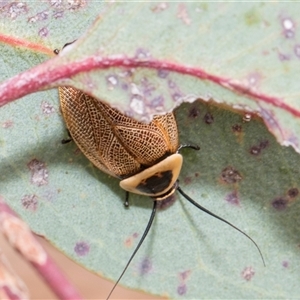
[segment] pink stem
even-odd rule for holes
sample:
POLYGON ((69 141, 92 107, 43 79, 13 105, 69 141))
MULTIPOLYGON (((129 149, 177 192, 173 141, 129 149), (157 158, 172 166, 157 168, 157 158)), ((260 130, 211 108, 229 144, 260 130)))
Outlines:
POLYGON ((11 209, 5 202, 3 197, 0 196, 0 228, 13 247, 19 251, 25 259, 29 261, 40 274, 56 295, 61 299, 67 300, 82 299, 82 298, 76 290, 59 269, 44 249, 37 240, 26 223, 21 220, 11 209))
POLYGON ((35 92, 39 90, 60 85, 59 80, 70 78, 75 75, 82 72, 86 72, 97 69, 105 69, 113 67, 122 67, 135 68, 140 67, 161 70, 167 70, 196 77, 200 79, 210 81, 225 88, 229 89, 238 94, 243 94, 257 101, 258 100, 283 109, 300 118, 300 111, 284 102, 284 100, 276 97, 257 92, 237 83, 233 82, 229 79, 210 74, 199 68, 186 66, 170 62, 151 59, 144 61, 137 58, 129 58, 123 55, 116 55, 109 57, 104 57, 93 55, 81 60, 59 64, 57 60, 62 58, 56 57, 44 63, 11 78, 0 84, 0 107, 10 102, 27 94, 35 92))

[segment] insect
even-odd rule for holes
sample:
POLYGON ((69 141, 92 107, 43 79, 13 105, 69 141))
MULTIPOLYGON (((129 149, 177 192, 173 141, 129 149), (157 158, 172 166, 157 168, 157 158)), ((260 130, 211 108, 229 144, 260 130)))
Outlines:
MULTIPOLYGON (((229 222, 206 209, 189 197, 179 186, 178 180, 184 157, 179 153, 182 148, 191 148, 199 151, 198 145, 179 145, 177 123, 173 113, 157 116, 148 124, 141 123, 125 115, 106 104, 72 87, 65 87, 59 87, 59 93, 61 108, 66 125, 71 137, 86 157, 98 168, 104 172, 121 180, 120 187, 126 191, 125 206, 129 205, 128 198, 130 193, 148 196, 153 199, 153 206, 151 215, 145 230, 138 244, 107 298, 108 299, 121 279, 127 268, 148 234, 156 213, 157 202, 167 198, 177 191, 191 203, 199 209, 226 223, 243 234, 254 243, 264 263, 262 254, 258 246, 252 238, 229 222)), ((57 55, 59 50, 54 50, 57 55)))

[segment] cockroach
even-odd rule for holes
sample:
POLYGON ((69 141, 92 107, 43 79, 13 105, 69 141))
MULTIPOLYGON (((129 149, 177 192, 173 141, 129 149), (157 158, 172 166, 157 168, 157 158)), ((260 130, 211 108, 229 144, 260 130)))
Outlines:
MULTIPOLYGON (((250 236, 229 222, 203 207, 191 198, 180 188, 178 179, 183 161, 183 156, 179 153, 182 148, 191 148, 195 150, 200 150, 198 146, 187 144, 179 144, 177 124, 173 112, 154 116, 152 121, 148 124, 136 121, 101 101, 75 88, 67 86, 63 86, 58 88, 62 113, 71 138, 77 145, 84 155, 98 168, 104 172, 120 180, 120 187, 126 191, 125 206, 129 207, 129 192, 141 195, 148 196, 153 199, 153 206, 151 215, 143 234, 139 242, 107 298, 109 298, 145 239, 150 229, 154 219, 158 202, 168 198, 177 190, 180 194, 197 208, 229 225, 251 240, 258 250, 264 265, 264 258, 257 244, 250 236)), ((59 54, 59 50, 54 50, 54 54, 59 54)), ((73 43, 67 43, 65 47, 73 43)))

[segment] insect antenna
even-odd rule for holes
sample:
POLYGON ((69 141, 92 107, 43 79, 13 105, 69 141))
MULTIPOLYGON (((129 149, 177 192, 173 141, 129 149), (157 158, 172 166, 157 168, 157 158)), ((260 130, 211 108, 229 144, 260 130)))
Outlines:
POLYGON ((116 287, 120 281, 127 269, 135 255, 144 241, 150 229, 154 219, 156 212, 157 201, 155 199, 153 202, 153 206, 151 215, 145 230, 139 242, 131 256, 126 265, 124 269, 116 282, 110 292, 106 299, 107 300, 109 299, 113 292, 116 287))
POLYGON ((196 150, 200 150, 200 147, 198 145, 188 144, 183 144, 179 145, 179 146, 177 150, 177 152, 178 154, 180 150, 184 148, 190 148, 196 150))
POLYGON ((178 184, 177 188, 178 192, 191 203, 199 209, 212 216, 218 219, 227 224, 241 233, 245 236, 250 240, 251 240, 259 252, 260 255, 264 266, 266 266, 265 263, 262 253, 256 242, 248 235, 240 229, 232 224, 226 220, 213 213, 196 202, 186 194, 183 191, 178 184))

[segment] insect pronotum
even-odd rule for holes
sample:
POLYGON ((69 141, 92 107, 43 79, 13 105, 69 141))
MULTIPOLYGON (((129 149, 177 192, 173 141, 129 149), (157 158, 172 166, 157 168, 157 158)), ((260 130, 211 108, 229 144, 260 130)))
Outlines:
MULTIPOLYGON (((150 229, 156 213, 157 202, 165 199, 172 195, 176 190, 185 198, 197 208, 224 222, 240 232, 254 243, 265 265, 264 259, 258 246, 253 239, 237 227, 203 207, 192 199, 180 188, 178 180, 183 160, 180 150, 184 148, 201 149, 197 146, 189 145, 179 145, 177 123, 173 113, 168 113, 164 115, 155 116, 149 124, 144 124, 126 116, 117 110, 102 102, 74 88, 65 86, 59 88, 59 93, 61 108, 66 125, 71 137, 83 153, 97 168, 110 175, 120 179, 120 186, 126 191, 125 206, 129 206, 128 199, 129 192, 148 196, 153 199, 153 206, 151 215, 144 232, 139 242, 107 298, 108 299, 121 279, 135 255, 145 239, 150 229)), ((53 51, 58 54, 58 50, 53 51)))

